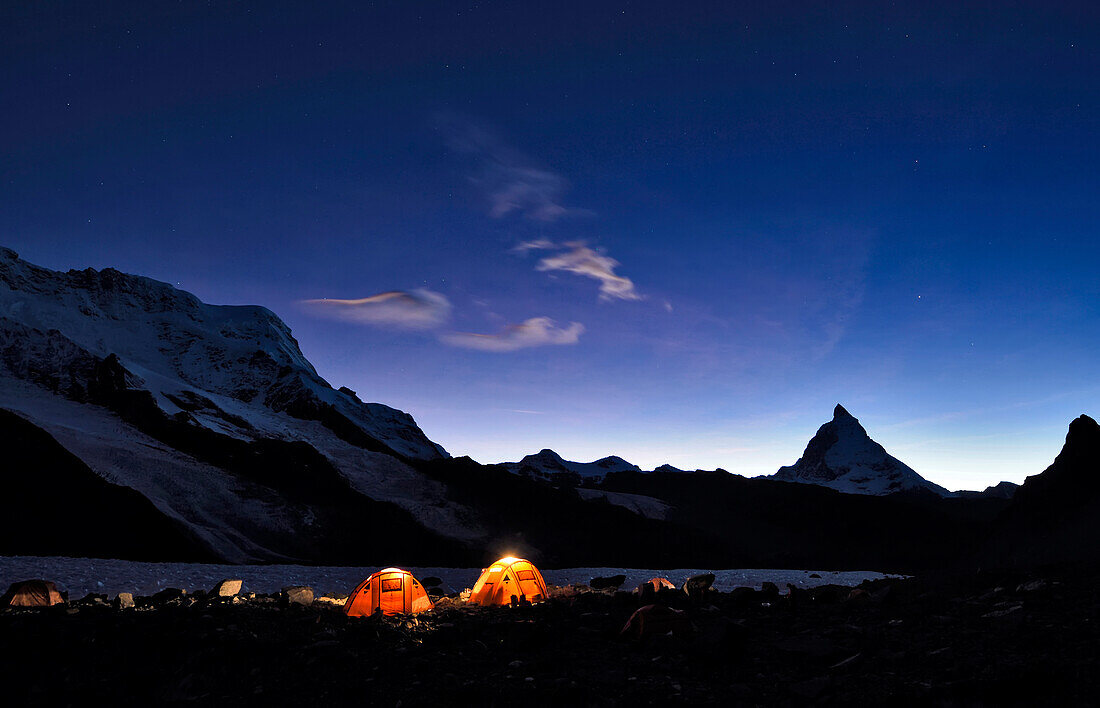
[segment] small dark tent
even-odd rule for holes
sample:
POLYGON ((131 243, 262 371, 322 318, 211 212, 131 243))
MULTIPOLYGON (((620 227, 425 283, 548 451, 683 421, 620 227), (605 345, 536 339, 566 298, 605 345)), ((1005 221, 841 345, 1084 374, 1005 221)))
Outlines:
POLYGON ((656 592, 663 589, 676 589, 676 586, 668 579, 660 577, 655 577, 640 584, 634 591, 635 594, 642 594, 650 592, 656 592))

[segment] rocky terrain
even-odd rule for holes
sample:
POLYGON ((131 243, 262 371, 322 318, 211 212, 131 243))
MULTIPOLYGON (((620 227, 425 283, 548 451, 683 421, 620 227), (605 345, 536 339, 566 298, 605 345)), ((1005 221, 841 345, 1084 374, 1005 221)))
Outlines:
MULTIPOLYGON (((10 705, 83 704, 89 696, 112 705, 332 705, 363 704, 396 706, 487 705, 553 705, 612 706, 679 704, 770 705, 1084 705, 1100 691, 1095 623, 1100 620, 1096 570, 1047 570, 1041 573, 984 573, 953 580, 919 579, 870 581, 856 588, 827 585, 810 590, 742 589, 722 593, 705 589, 705 578, 690 584, 692 596, 677 588, 641 598, 629 592, 578 586, 554 589, 550 601, 534 606, 476 609, 444 596, 430 612, 414 616, 346 618, 337 598, 315 598, 303 587, 268 596, 189 594, 169 590, 147 599, 92 597, 54 608, 10 610, 0 614, 0 665, 6 700, 10 705), (643 630, 622 631, 640 604, 658 605, 643 630)), ((596 587, 616 580, 593 580, 596 587)))

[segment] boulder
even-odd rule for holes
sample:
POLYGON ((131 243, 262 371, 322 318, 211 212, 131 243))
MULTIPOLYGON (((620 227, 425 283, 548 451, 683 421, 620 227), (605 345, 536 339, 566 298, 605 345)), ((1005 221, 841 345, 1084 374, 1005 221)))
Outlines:
POLYGON ((763 582, 761 586, 761 592, 766 600, 772 600, 779 597, 779 590, 776 584, 772 582, 763 582))
POLYGON ((149 600, 152 604, 157 605, 182 604, 187 595, 186 591, 178 588, 167 588, 152 595, 149 600))
POLYGON ((117 595, 114 602, 114 606, 118 609, 127 609, 134 608, 135 604, 133 594, 128 592, 124 592, 117 595))
POLYGON ((230 597, 238 594, 241 590, 243 585, 243 581, 239 579, 223 579, 215 585, 209 594, 213 597, 230 597))
POLYGON ((623 573, 618 575, 603 577, 604 576, 592 578, 589 584, 591 588, 598 590, 613 588, 617 589, 625 582, 626 577, 623 573))
POLYGON ((312 588, 308 586, 290 586, 283 589, 280 595, 280 600, 282 604, 287 606, 295 604, 307 606, 312 605, 314 598, 314 593, 312 588))
POLYGON ((75 603, 84 606, 106 606, 109 604, 107 600, 107 595, 96 593, 90 593, 75 603))
POLYGON ((443 582, 441 578, 434 576, 430 576, 422 579, 421 582, 422 586, 426 588, 441 586, 443 582))
POLYGON ((660 605, 652 604, 641 607, 632 614, 620 632, 620 636, 640 640, 652 636, 670 634, 674 636, 683 636, 692 632, 693 628, 690 620, 685 612, 660 605))
POLYGON ((851 590, 846 599, 846 601, 852 602, 857 601, 865 601, 869 600, 870 596, 868 592, 864 589, 858 587, 851 590))
POLYGON ((712 573, 707 573, 690 577, 685 582, 683 586, 683 591, 690 597, 695 600, 701 600, 714 583, 716 576, 712 573))
POLYGON ((730 593, 730 600, 736 605, 746 605, 753 601, 757 598, 757 591, 750 587, 741 586, 733 589, 730 593))
POLYGON ((1038 579, 1027 582, 1018 585, 1016 589, 1016 593, 1024 593, 1033 592, 1047 588, 1047 582, 1042 579, 1038 579))
POLYGON ((836 604, 846 599, 851 591, 850 587, 831 584, 816 587, 809 590, 813 602, 819 604, 836 604))
POLYGON ((810 591, 806 589, 797 587, 792 583, 787 583, 787 589, 788 591, 786 596, 788 604, 792 609, 813 599, 810 591))

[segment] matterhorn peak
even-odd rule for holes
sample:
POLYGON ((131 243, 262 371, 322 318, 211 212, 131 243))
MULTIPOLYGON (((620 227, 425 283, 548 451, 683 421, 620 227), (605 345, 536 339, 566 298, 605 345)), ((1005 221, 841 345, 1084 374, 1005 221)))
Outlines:
POLYGON ((1097 430, 1100 426, 1096 420, 1085 414, 1082 414, 1071 422, 1069 428, 1069 434, 1079 433, 1084 434, 1088 432, 1097 430))
POLYGON ((835 406, 832 420, 822 425, 808 444, 801 458, 793 465, 781 468, 772 478, 783 481, 817 484, 848 493, 883 495, 914 489, 927 489, 943 496, 950 496, 950 492, 926 480, 906 465, 887 453, 883 447, 871 439, 859 421, 839 403, 835 406))
POLYGON ((834 409, 833 414, 833 420, 836 421, 840 419, 847 418, 855 418, 839 403, 837 403, 834 409))

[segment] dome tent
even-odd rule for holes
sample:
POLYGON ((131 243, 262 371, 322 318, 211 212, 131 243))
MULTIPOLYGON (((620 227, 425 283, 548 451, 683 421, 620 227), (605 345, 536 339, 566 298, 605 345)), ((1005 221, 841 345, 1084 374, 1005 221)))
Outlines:
POLYGON ((53 582, 38 579, 14 582, 0 599, 0 609, 10 607, 47 607, 65 603, 65 599, 57 590, 53 582))
POLYGON ((386 568, 373 574, 361 583, 351 594, 345 604, 345 614, 349 616, 369 616, 380 610, 386 615, 418 613, 432 609, 433 605, 422 585, 407 571, 396 568, 386 568))
POLYGON ((499 560, 484 570, 471 591, 469 603, 486 606, 493 605, 506 605, 511 603, 513 597, 530 602, 545 600, 548 596, 546 585, 540 572, 529 560, 506 557, 499 560))

